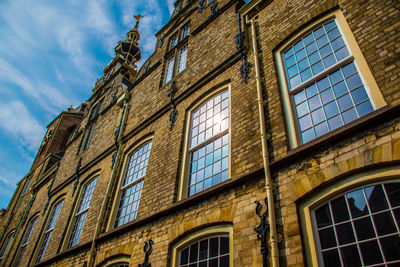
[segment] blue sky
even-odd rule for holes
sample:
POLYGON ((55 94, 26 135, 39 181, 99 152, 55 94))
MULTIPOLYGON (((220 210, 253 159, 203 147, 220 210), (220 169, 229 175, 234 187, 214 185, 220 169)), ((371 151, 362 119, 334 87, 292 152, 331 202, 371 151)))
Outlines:
POLYGON ((46 126, 61 112, 73 104, 74 108, 90 97, 96 79, 101 77, 103 68, 111 61, 114 55, 114 48, 119 40, 124 40, 127 32, 135 23, 133 15, 139 13, 144 16, 139 25, 141 37, 140 44, 142 52, 142 59, 139 66, 153 53, 156 42, 154 35, 169 20, 174 0, 65 0, 61 1, 47 0, 34 1, 30 0, 0 0, 0 208, 6 208, 18 182, 29 170, 46 130, 46 126))

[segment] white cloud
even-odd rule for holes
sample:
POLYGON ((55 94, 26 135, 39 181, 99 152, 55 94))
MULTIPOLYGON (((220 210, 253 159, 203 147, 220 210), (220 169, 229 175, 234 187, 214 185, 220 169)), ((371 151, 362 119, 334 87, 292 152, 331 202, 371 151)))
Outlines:
POLYGON ((10 182, 6 179, 0 176, 0 182, 7 185, 10 185, 10 182))
POLYGON ((14 101, 9 103, 0 103, 0 127, 5 131, 10 134, 21 144, 26 147, 31 151, 36 151, 43 137, 45 132, 45 128, 38 123, 36 119, 32 116, 24 105, 24 104, 18 101, 14 101))
POLYGON ((0 58, 0 81, 11 83, 16 85, 23 90, 24 93, 31 97, 40 104, 42 108, 53 114, 58 114, 60 109, 66 108, 71 101, 57 90, 47 85, 43 82, 35 82, 8 63, 0 58))
POLYGON ((169 0, 167 1, 168 5, 168 8, 171 15, 172 15, 172 14, 174 10, 174 4, 175 0, 169 0))

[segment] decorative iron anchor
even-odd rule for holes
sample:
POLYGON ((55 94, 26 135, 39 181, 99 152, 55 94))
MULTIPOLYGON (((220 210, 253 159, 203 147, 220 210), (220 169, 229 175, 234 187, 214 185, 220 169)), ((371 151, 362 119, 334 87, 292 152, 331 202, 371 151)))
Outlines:
POLYGON ((144 246, 143 251, 145 254, 145 258, 143 264, 139 264, 138 267, 151 267, 151 264, 149 262, 149 257, 152 252, 152 248, 153 242, 151 239, 148 241, 146 241, 144 246))
POLYGON ((261 241, 261 252, 263 256, 263 267, 267 267, 268 265, 267 257, 268 255, 268 237, 267 232, 269 232, 270 226, 270 225, 267 219, 268 215, 268 211, 267 198, 264 199, 264 200, 266 208, 265 213, 261 214, 263 207, 263 206, 259 201, 255 201, 256 205, 256 211, 255 209, 256 214, 260 217, 260 224, 258 227, 254 228, 254 231, 257 232, 257 240, 261 241))

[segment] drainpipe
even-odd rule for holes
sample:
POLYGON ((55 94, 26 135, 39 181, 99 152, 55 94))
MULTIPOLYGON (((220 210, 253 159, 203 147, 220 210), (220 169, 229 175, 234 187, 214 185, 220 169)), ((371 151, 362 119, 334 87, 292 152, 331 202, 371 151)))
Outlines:
MULTIPOLYGON (((270 225, 270 234, 269 238, 271 261, 271 267, 279 267, 279 260, 278 239, 276 227, 275 213, 274 202, 274 198, 272 186, 272 181, 271 174, 269 166, 269 159, 267 141, 267 135, 265 125, 265 121, 262 91, 260 73, 259 58, 257 44, 256 31, 254 21, 250 19, 251 29, 251 34, 253 49, 256 78, 257 96, 259 115, 259 119, 261 135, 261 139, 263 162, 265 174, 265 184, 267 197, 268 215, 268 221, 270 225)), ((248 21, 248 17, 246 14, 246 21, 248 21)))
POLYGON ((126 90, 119 102, 123 102, 123 111, 121 116, 121 120, 119 125, 120 129, 118 135, 116 139, 117 146, 117 152, 114 165, 106 191, 106 195, 103 201, 97 222, 95 231, 92 243, 87 266, 94 266, 95 258, 95 254, 96 240, 100 234, 100 229, 104 219, 106 208, 105 208, 110 197, 111 193, 112 183, 116 174, 118 167, 117 167, 121 154, 122 148, 121 150, 122 142, 121 138, 123 135, 123 130, 125 126, 129 105, 128 101, 129 99, 129 92, 126 90))

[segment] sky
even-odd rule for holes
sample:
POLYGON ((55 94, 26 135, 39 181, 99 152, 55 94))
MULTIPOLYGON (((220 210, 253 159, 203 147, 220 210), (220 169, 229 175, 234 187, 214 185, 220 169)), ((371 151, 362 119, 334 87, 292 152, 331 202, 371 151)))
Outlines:
POLYGON ((76 107, 90 97, 95 81, 103 75, 103 68, 115 57, 114 48, 120 40, 125 40, 127 31, 135 25, 134 15, 140 14, 145 17, 140 21, 139 27, 142 58, 138 64, 139 68, 147 58, 153 53, 156 43, 155 33, 167 23, 173 10, 173 0, 64 0, 60 1, 48 0, 0 0, 0 208, 6 208, 19 181, 28 173, 46 130, 46 126, 60 113, 72 105, 76 107))

